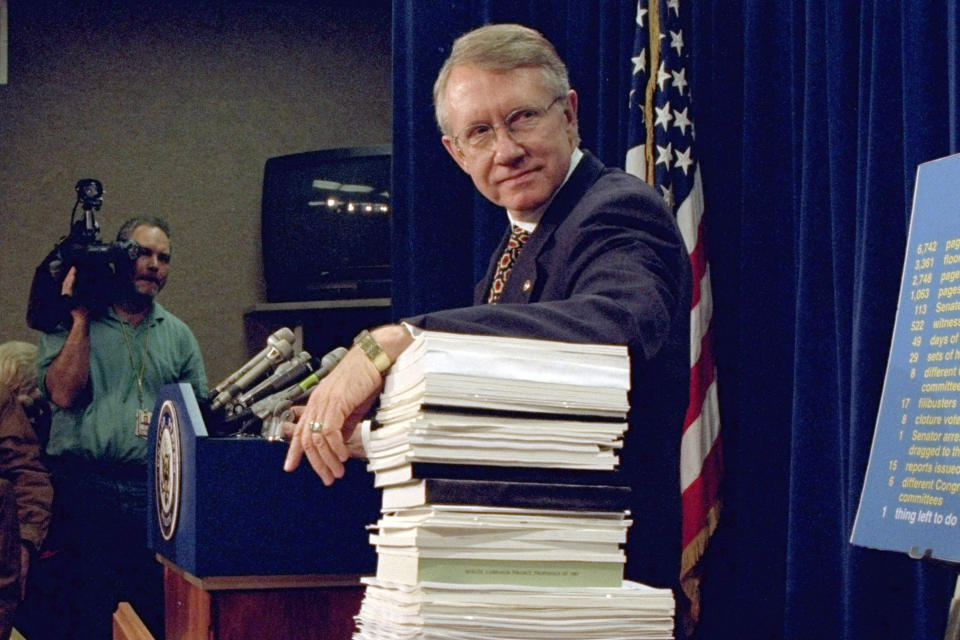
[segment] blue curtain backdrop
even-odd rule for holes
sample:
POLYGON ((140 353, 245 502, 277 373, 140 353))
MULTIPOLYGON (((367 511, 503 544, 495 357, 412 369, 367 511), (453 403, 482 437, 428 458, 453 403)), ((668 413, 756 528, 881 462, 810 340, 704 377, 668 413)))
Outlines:
MULTIPOLYGON (((705 184, 706 228, 715 297, 715 338, 726 463, 725 510, 707 558, 700 638, 738 638, 925 639, 942 637, 956 569, 852 546, 848 542, 867 462, 892 328, 917 163, 960 151, 960 57, 958 0, 865 1, 861 2, 732 0, 722 3, 693 3, 691 27, 683 40, 693 49, 692 87, 698 151, 705 184)), ((623 165, 635 1, 589 0, 436 1, 398 0, 394 4, 394 211, 395 301, 398 316, 470 303, 470 292, 505 224, 503 214, 487 205, 442 150, 430 107, 432 81, 455 35, 488 22, 517 21, 539 29, 558 47, 581 99, 580 116, 583 143, 610 164, 623 165)))

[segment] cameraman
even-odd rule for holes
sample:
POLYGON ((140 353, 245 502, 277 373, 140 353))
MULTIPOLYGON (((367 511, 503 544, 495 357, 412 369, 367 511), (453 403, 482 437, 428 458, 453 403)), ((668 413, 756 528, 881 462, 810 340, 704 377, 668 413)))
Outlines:
MULTIPOLYGON (((102 313, 84 307, 84 296, 71 300, 70 325, 43 335, 39 343, 38 364, 40 387, 55 406, 47 452, 56 490, 50 549, 60 548, 59 557, 52 558, 50 575, 58 584, 37 591, 46 592, 58 618, 50 631, 23 629, 29 638, 111 638, 111 616, 119 601, 130 601, 156 638, 163 638, 163 581, 161 568, 146 547, 147 433, 158 388, 167 383, 189 382, 199 398, 207 394, 207 382, 199 346, 188 326, 154 300, 167 281, 171 255, 169 227, 160 218, 135 218, 125 222, 118 234, 118 241, 132 240, 141 247, 128 278, 117 278, 116 292, 107 292, 112 301, 102 313)), ((78 275, 76 266, 72 266, 63 280, 60 292, 70 300, 78 275)))

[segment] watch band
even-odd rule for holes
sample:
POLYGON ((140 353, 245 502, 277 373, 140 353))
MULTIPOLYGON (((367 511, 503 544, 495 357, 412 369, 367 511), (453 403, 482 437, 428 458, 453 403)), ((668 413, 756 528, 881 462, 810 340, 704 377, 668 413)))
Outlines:
POLYGON ((380 345, 370 333, 368 330, 362 330, 354 339, 353 343, 358 346, 362 350, 375 366, 379 373, 383 374, 392 364, 389 357, 380 345))

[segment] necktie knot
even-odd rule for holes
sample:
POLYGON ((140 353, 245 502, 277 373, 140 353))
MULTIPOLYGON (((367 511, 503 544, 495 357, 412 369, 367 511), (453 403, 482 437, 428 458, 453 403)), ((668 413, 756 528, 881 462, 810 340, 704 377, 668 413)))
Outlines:
POLYGON ((513 266, 522 248, 530 236, 529 232, 516 225, 512 225, 510 237, 497 265, 489 293, 487 303, 496 304, 501 298, 504 288, 513 266))

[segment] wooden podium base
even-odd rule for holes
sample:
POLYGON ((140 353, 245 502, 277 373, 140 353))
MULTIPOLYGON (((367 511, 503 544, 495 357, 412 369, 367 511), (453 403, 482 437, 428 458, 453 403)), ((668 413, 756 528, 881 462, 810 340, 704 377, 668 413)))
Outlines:
POLYGON ((358 576, 340 575, 195 577, 157 554, 164 568, 166 640, 248 640, 268 638, 282 638, 286 640, 349 640, 355 629, 353 617, 359 610, 363 592, 358 576))

